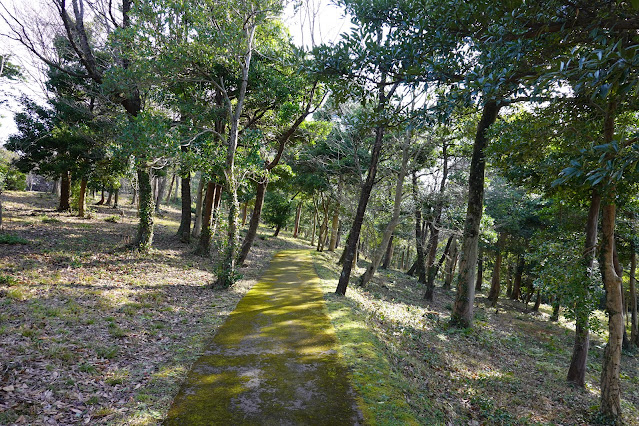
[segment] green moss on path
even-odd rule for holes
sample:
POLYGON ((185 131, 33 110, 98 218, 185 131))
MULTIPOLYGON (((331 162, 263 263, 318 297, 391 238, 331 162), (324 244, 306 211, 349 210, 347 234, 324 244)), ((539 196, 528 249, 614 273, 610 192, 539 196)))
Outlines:
POLYGON ((348 372, 339 360, 335 332, 328 318, 318 278, 314 271, 308 250, 287 250, 277 254, 259 283, 244 296, 226 322, 220 328, 202 357, 196 362, 175 399, 166 419, 165 425, 272 424, 353 425, 362 423, 362 417, 348 379, 348 372))

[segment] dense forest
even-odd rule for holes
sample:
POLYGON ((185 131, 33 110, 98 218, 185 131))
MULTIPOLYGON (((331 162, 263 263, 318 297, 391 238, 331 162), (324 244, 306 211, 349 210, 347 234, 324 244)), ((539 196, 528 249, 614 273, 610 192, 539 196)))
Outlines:
MULTIPOLYGON (((45 95, 40 99, 20 97, 14 118, 18 130, 4 142, 0 159, 0 287, 0 338, 39 339, 38 324, 53 316, 64 325, 62 312, 73 308, 90 316, 83 296, 70 289, 52 316, 41 306, 42 318, 15 304, 44 303, 39 289, 38 268, 50 261, 58 282, 75 272, 70 287, 137 274, 166 262, 155 274, 187 273, 182 296, 178 287, 136 300, 131 315, 110 301, 109 338, 161 332, 150 314, 126 331, 117 320, 176 300, 204 315, 229 315, 209 309, 217 303, 230 311, 273 252, 288 245, 313 247, 317 272, 333 285, 328 304, 345 303, 353 311, 370 309, 370 294, 394 305, 395 312, 369 311, 368 326, 392 349, 383 350, 394 381, 413 380, 444 368, 442 358, 464 364, 475 376, 486 372, 454 353, 456 345, 449 345, 435 357, 437 338, 484 347, 487 327, 497 327, 505 345, 558 329, 565 338, 545 342, 565 354, 551 370, 562 378, 549 393, 577 392, 578 408, 563 415, 517 413, 517 401, 489 399, 491 388, 449 396, 455 409, 443 408, 448 402, 427 403, 428 385, 401 388, 410 411, 423 424, 639 424, 639 321, 637 317, 636 266, 639 218, 639 1, 526 1, 337 0, 351 26, 333 43, 294 44, 284 10, 306 15, 310 26, 318 6, 312 1, 245 0, 231 1, 121 0, 47 0, 37 12, 25 6, 0 5, 4 35, 40 64, 45 95), (414 308, 426 325, 398 328, 403 319, 383 319, 414 308), (432 330, 431 342, 413 327, 432 330), (76 248, 52 248, 65 240, 76 248), (40 189, 39 198, 23 190, 40 189)), ((19 386, 8 382, 17 366, 1 360, 0 423, 27 423, 45 415, 11 403, 19 386)), ((1 55, 0 85, 29 81, 17 53, 1 55)), ((79 422, 120 419, 114 412, 97 413, 96 405, 68 411, 79 422)), ((86 375, 94 374, 99 363, 82 363, 70 353, 67 362, 86 375)), ((217 321, 183 332, 201 342, 217 321)), ((117 359, 120 343, 101 348, 96 359, 117 359)), ((78 318, 68 327, 92 327, 78 318)), ((366 420, 382 424, 405 424, 397 420, 366 420)), ((527 346, 520 357, 539 356, 527 346)), ((172 339, 171 352, 187 343, 172 339)), ((450 374, 447 384, 462 387, 450 374)), ((110 377, 116 386, 129 379, 110 377)))

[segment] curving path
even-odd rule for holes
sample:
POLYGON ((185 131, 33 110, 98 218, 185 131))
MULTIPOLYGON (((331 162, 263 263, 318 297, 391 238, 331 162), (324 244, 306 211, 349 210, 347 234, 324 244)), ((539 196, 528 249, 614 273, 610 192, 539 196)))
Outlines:
POLYGON ((339 360, 334 330, 327 315, 318 278, 313 268, 309 252, 302 250, 286 250, 277 254, 259 283, 247 293, 227 320, 220 328, 202 357, 194 365, 171 407, 164 425, 358 425, 362 423, 362 416, 349 382, 347 370, 339 360))

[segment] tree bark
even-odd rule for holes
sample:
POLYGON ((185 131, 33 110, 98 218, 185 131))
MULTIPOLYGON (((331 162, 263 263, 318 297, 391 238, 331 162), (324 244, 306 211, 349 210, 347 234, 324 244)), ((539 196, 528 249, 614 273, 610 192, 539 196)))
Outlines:
POLYGON ((637 322, 638 321, 637 308, 636 279, 636 249, 634 241, 631 241, 631 256, 629 288, 629 301, 631 312, 631 336, 630 340, 635 346, 639 346, 639 330, 637 322))
POLYGON ((244 263, 256 236, 258 228, 265 195, 268 182, 267 180, 263 180, 256 183, 256 194, 254 208, 249 222, 249 226, 238 255, 237 264, 241 267, 244 263))
POLYGON ((409 268, 408 275, 418 275, 418 282, 422 283, 426 283, 425 255, 424 250, 424 233, 425 229, 423 226, 421 204, 419 201, 418 194, 417 171, 413 169, 412 174, 412 191, 414 203, 415 231, 415 236, 417 256, 414 267, 409 268))
POLYGON ((445 279, 443 287, 445 289, 449 289, 451 288, 454 275, 456 267, 458 256, 458 251, 457 238, 454 238, 452 241, 450 250, 446 265, 446 270, 445 279))
POLYGON ((511 300, 519 300, 521 296, 521 286, 523 274, 525 266, 525 260, 523 255, 519 254, 518 257, 512 291, 511 296, 511 300))
POLYGON ((377 126, 375 140, 373 147, 366 179, 361 189, 358 205, 346 245, 345 250, 345 257, 342 269, 336 290, 336 294, 345 295, 353 266, 362 225, 366 209, 375 180, 380 155, 383 143, 384 130, 384 126, 377 126))
MULTIPOLYGON (((575 339, 570 363, 567 376, 567 380, 582 388, 585 384, 585 376, 589 346, 589 318, 590 312, 579 305, 575 306, 576 324, 575 339)), ((586 226, 586 234, 585 247, 583 260, 583 267, 586 272, 585 276, 592 270, 594 263, 597 240, 597 226, 601 201, 601 197, 597 189, 592 190, 590 206, 586 226)), ((587 292, 590 284, 586 281, 584 284, 587 292)))
POLYGON ((59 205, 57 210, 61 212, 65 212, 70 210, 70 204, 71 182, 70 171, 66 171, 61 174, 60 194, 59 205))
POLYGON ((201 256, 206 256, 210 255, 211 233, 211 217, 215 196, 217 191, 217 187, 213 181, 209 181, 207 184, 206 195, 203 206, 202 222, 201 231, 197 247, 195 253, 201 256))
POLYGON ((342 180, 341 175, 338 179, 338 193, 333 207, 333 211, 331 227, 331 233, 329 246, 328 251, 335 251, 337 245, 339 226, 339 222, 340 204, 342 188, 342 180))
POLYGON ((176 173, 174 173, 170 184, 168 188, 168 192, 166 197, 165 200, 165 204, 169 204, 173 189, 173 186, 176 181, 176 173))
POLYGON ((298 238, 299 232, 299 228, 301 216, 302 205, 302 201, 299 201, 297 206, 295 220, 294 230, 293 234, 293 238, 298 238))
POLYGON ((85 201, 87 182, 87 178, 82 176, 80 186, 80 191, 78 195, 78 216, 80 217, 84 217, 85 213, 85 201))
POLYGON ((183 243, 188 243, 190 240, 190 229, 192 217, 191 204, 191 198, 190 171, 185 171, 183 176, 181 178, 181 219, 179 228, 177 232, 177 235, 183 243))
POLYGON ((500 274, 502 259, 502 255, 503 247, 505 243, 505 233, 499 233, 497 245, 496 257, 494 265, 492 277, 491 282, 491 288, 488 297, 492 307, 496 307, 500 292, 500 274))
POLYGON ((358 284, 363 287, 371 280, 376 272, 389 245, 394 230, 399 222, 401 209, 401 204, 403 193, 403 189, 410 153, 410 143, 412 135, 407 133, 403 151, 402 161, 396 182, 393 211, 392 216, 383 233, 381 242, 378 248, 374 252, 370 263, 365 272, 360 278, 358 284))
POLYGON ((427 273, 426 292, 423 298, 431 302, 433 299, 435 284, 435 280, 438 268, 435 263, 437 248, 439 240, 440 226, 441 219, 443 208, 443 199, 448 173, 448 164, 447 145, 445 140, 442 146, 443 165, 442 170, 442 177, 439 190, 439 197, 435 206, 433 219, 431 229, 427 262, 427 273))
POLYGON ((204 175, 200 175, 200 180, 198 186, 196 205, 195 220, 192 232, 192 238, 198 238, 200 235, 202 224, 202 210, 204 191, 204 183, 205 185, 204 175))
POLYGON ((474 290, 479 293, 482 289, 483 281, 483 251, 480 247, 478 250, 477 268, 477 272, 474 290))
MULTIPOLYGON (((534 312, 538 312, 539 310, 540 305, 541 301, 541 297, 540 290, 537 290, 537 294, 536 298, 535 303, 532 310, 534 312)), ((532 291, 534 291, 533 289, 532 291)))
POLYGON ((380 268, 383 269, 388 269, 390 265, 393 254, 394 249, 393 245, 394 235, 391 235, 384 257, 384 259, 380 268))
POLYGON ((469 176, 469 196, 462 243, 460 269, 457 282, 457 292, 450 323, 456 326, 463 327, 471 327, 473 319, 473 305, 475 294, 474 290, 475 266, 477 262, 477 253, 479 234, 479 228, 483 210, 484 186, 485 156, 484 150, 488 142, 487 131, 497 118, 500 106, 495 100, 490 100, 485 103, 475 138, 469 176))
POLYGON ((219 213, 221 201, 223 190, 223 186, 219 184, 216 184, 215 189, 215 195, 213 203, 211 222, 211 238, 215 235, 217 227, 219 220, 219 213))
POLYGON ((150 178, 150 171, 148 167, 138 167, 137 172, 139 191, 139 223, 136 238, 133 245, 140 250, 144 251, 148 250, 151 246, 153 238, 153 213, 154 209, 152 192, 150 178))
POLYGON ((608 330, 609 334, 608 342, 604 350, 601 380, 601 390, 600 409, 602 414, 616 420, 621 420, 620 383, 621 354, 623 337, 623 308, 621 278, 617 275, 614 265, 614 235, 616 206, 608 201, 602 208, 602 249, 600 266, 606 294, 606 310, 608 314, 609 322, 608 330))
POLYGON ((155 210, 156 214, 160 214, 160 209, 162 200, 166 187, 167 178, 166 176, 162 176, 162 177, 158 179, 158 184, 156 198, 155 210))
POLYGON ((116 189, 114 192, 114 199, 113 208, 116 209, 118 208, 119 204, 119 189, 116 189))

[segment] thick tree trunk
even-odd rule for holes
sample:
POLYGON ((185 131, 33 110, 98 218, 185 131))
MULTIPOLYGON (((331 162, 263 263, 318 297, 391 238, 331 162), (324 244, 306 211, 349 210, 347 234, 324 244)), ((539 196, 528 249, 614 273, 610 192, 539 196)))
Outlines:
POLYGON ((336 294, 345 295, 349 281, 357 249, 357 243, 359 240, 360 233, 366 209, 375 180, 380 155, 383 143, 384 131, 384 127, 377 126, 375 140, 373 147, 366 179, 362 186, 356 211, 345 249, 346 253, 342 269, 336 290, 336 294))
POLYGON ((190 240, 190 229, 192 217, 191 204, 191 198, 190 171, 186 171, 184 175, 181 178, 181 219, 179 228, 177 232, 177 235, 183 243, 188 243, 190 240))
POLYGON ((256 236, 263 206, 264 198, 266 192, 268 181, 264 180, 256 183, 256 194, 254 208, 249 222, 249 226, 238 255, 237 264, 241 267, 244 263, 256 236))
POLYGON ((479 293, 482 289, 483 283, 483 251, 480 247, 478 251, 477 268, 477 272, 474 290, 479 293))
POLYGON ((491 306, 495 307, 497 303, 500 293, 500 274, 502 259, 502 254, 504 243, 505 233, 499 233, 497 245, 496 259, 495 260, 491 282, 491 288, 489 293, 488 298, 491 303, 491 306))
POLYGON ((445 278, 443 288, 445 289, 449 289, 451 288, 454 275, 456 267, 458 256, 458 252, 457 237, 452 240, 449 256, 447 258, 445 278))
POLYGON ((294 230, 293 234, 293 238, 298 238, 300 221, 301 217, 302 203, 303 202, 299 201, 297 206, 295 220, 294 230))
POLYGON ((70 210, 70 203, 71 183, 71 179, 70 172, 66 171, 61 174, 60 194, 59 205, 57 210, 61 212, 65 212, 70 210))
POLYGON ((204 193, 204 188, 205 182, 204 175, 200 175, 200 181, 199 181, 197 194, 196 205, 195 220, 192 232, 192 238, 199 238, 202 226, 202 209, 204 193))
POLYGON ((105 191, 103 187, 101 190, 101 199, 95 204, 98 205, 104 205, 105 203, 105 191))
POLYGON ((600 407, 601 413, 615 420, 621 420, 620 383, 621 355, 624 325, 623 320, 623 308, 621 278, 617 275, 614 265, 614 234, 616 207, 613 203, 602 206, 602 251, 600 264, 606 295, 606 308, 609 320, 608 330, 609 334, 608 342, 604 350, 601 379, 601 392, 600 407))
POLYGON ((207 182, 206 195, 203 205, 202 222, 201 231, 198 244, 195 253, 201 256, 206 256, 210 255, 211 233, 211 216, 217 187, 213 181, 207 182))
POLYGON ((393 245, 394 235, 391 235, 384 257, 384 259, 380 268, 383 269, 388 269, 390 265, 393 254, 394 249, 393 245))
POLYGON ((485 103, 475 138, 469 176, 469 196, 462 243, 460 268, 457 284, 457 292, 450 323, 456 326, 463 327, 468 327, 472 325, 473 317, 473 305, 475 294, 474 290, 475 268, 477 261, 477 253, 479 234, 479 228, 483 210, 485 157, 484 151, 488 141, 487 130, 496 120, 500 107, 496 100, 490 100, 485 103))
POLYGON ((396 181, 393 210, 391 220, 387 225, 383 233, 381 242, 378 248, 374 252, 370 263, 365 272, 360 278, 358 284, 363 287, 372 279, 389 245, 393 233, 399 221, 400 217, 404 180, 406 175, 408 163, 410 155, 410 145, 411 135, 406 135, 400 169, 396 181))
POLYGON ((133 245, 140 250, 145 251, 151 247, 153 238, 153 213, 154 209, 152 192, 150 178, 150 170, 145 167, 138 167, 137 172, 139 191, 139 223, 136 238, 133 245))
POLYGON ((535 303, 532 310, 534 312, 538 312, 539 310, 540 305, 541 301, 541 297, 540 290, 537 290, 537 294, 536 298, 535 303))
MULTIPOLYGON (((589 316, 590 312, 580 304, 575 307, 576 323, 575 339, 570 363, 567 376, 567 380, 581 387, 585 386, 585 377, 589 344, 589 316)), ((585 247, 583 261, 583 267, 584 271, 588 271, 592 270, 594 263, 597 240, 597 226, 601 201, 601 197, 597 190, 593 189, 591 196, 590 206, 586 226, 586 234, 585 247)), ((589 284, 586 280, 583 285, 589 290, 589 284)))
POLYGON ((78 195, 78 216, 80 217, 84 217, 85 213, 85 204, 86 204, 85 200, 87 183, 87 178, 82 176, 80 186, 80 191, 78 195))
POLYGON ((114 192, 110 190, 109 192, 108 190, 108 197, 105 203, 105 205, 110 206, 112 201, 113 193, 114 192))

